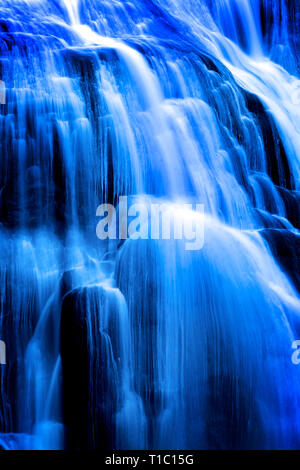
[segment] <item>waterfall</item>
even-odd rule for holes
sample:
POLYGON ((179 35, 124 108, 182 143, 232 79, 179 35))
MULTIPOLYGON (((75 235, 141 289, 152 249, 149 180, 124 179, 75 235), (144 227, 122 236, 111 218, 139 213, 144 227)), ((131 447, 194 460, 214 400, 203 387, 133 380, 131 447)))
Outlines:
POLYGON ((0 365, 0 449, 297 449, 300 444, 300 374, 292 359, 292 345, 300 333, 299 271, 300 91, 297 29, 290 25, 300 16, 296 3, 283 0, 139 0, 132 2, 121 0, 2 0, 0 7, 0 78, 5 87, 0 106, 0 278, 0 341, 5 343, 6 362, 0 365), (204 243, 200 250, 187 250, 184 240, 143 239, 101 240, 96 235, 98 205, 114 205, 119 215, 123 196, 145 208, 163 203, 174 216, 174 224, 204 223, 204 243), (192 208, 178 211, 178 204, 188 202, 204 205, 204 216, 192 208))

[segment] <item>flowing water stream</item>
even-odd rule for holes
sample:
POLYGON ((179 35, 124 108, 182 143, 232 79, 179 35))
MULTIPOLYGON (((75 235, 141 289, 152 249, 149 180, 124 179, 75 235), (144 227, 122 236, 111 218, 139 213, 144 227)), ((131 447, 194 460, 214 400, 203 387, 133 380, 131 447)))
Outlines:
MULTIPOLYGON (((0 74, 5 86, 5 103, 0 105, 0 245, 0 339, 6 342, 7 364, 0 369, 0 447, 6 449, 116 448, 121 449, 208 449, 297 448, 300 444, 300 370, 291 362, 292 344, 300 333, 299 276, 297 262, 299 255, 300 85, 291 21, 290 1, 275 0, 33 0, 0 1, 0 74), (146 201, 162 201, 175 208, 178 201, 190 199, 205 206, 205 241, 201 251, 187 251, 182 240, 128 240, 120 244, 96 238, 96 209, 100 203, 116 204, 122 195, 146 201)), ((175 218, 192 220, 195 214, 175 211, 175 218)))

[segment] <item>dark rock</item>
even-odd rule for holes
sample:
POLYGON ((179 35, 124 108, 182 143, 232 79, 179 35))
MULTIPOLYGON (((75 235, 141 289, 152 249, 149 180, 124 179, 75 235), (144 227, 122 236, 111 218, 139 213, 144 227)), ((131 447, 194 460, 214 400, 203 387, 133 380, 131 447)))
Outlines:
POLYGON ((296 233, 291 232, 287 230, 269 229, 262 229, 261 233, 267 241, 275 257, 279 262, 284 271, 288 274, 296 287, 300 291, 300 236, 296 233))
POLYGON ((257 96, 242 89, 244 95, 247 108, 254 116, 260 128, 262 134, 267 161, 267 169, 268 173, 275 185, 290 189, 294 189, 295 185, 292 173, 289 165, 287 156, 284 147, 273 118, 269 112, 265 108, 263 104, 257 96))
POLYGON ((61 316, 61 352, 63 375, 63 412, 66 429, 66 442, 67 448, 76 449, 105 449, 112 448, 115 437, 115 415, 118 403, 118 384, 119 378, 116 364, 119 356, 116 314, 113 303, 106 293, 105 289, 99 286, 90 286, 78 288, 68 293, 63 300, 61 316))
POLYGON ((284 202, 288 220, 292 223, 295 228, 300 228, 300 192, 298 191, 290 191, 283 188, 277 188, 279 193, 281 197, 284 202))
MULTIPOLYGON (((11 259, 14 254, 14 247, 10 247, 12 252, 8 248, 6 256, 8 258, 7 265, 0 268, 0 295, 2 311, 0 314, 0 339, 4 341, 6 345, 6 365, 0 365, 0 432, 18 432, 19 423, 20 399, 23 396, 25 383, 24 378, 24 359, 27 346, 32 336, 38 320, 38 287, 34 273, 28 269, 26 278, 24 272, 20 269, 18 270, 11 259), (27 282, 30 288, 27 287, 27 282)), ((5 248, 2 244, 2 249, 4 252, 5 248)))
POLYGON ((43 181, 40 168, 36 164, 26 169, 24 175, 19 174, 15 174, 8 183, 3 186, 0 192, 0 220, 4 226, 11 228, 21 227, 33 228, 39 226, 48 221, 49 210, 48 202, 53 194, 52 185, 47 188, 43 181))

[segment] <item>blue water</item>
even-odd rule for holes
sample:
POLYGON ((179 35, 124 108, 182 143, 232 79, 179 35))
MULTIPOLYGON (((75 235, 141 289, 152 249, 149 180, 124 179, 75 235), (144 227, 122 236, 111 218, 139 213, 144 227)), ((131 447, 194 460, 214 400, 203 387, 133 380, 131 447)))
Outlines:
POLYGON ((6 342, 7 364, 0 366, 0 448, 7 449, 261 449, 300 448, 300 368, 291 362, 293 340, 300 338, 299 269, 300 82, 297 55, 297 21, 292 16, 297 4, 283 0, 15 0, 2 0, 0 8, 0 77, 5 85, 5 103, 0 105, 0 247, 0 339, 6 342), (96 209, 100 203, 118 204, 119 196, 166 202, 180 221, 196 217, 195 213, 176 211, 177 201, 190 199, 204 205, 205 241, 201 251, 187 251, 182 240, 128 240, 123 243, 98 240, 96 209))

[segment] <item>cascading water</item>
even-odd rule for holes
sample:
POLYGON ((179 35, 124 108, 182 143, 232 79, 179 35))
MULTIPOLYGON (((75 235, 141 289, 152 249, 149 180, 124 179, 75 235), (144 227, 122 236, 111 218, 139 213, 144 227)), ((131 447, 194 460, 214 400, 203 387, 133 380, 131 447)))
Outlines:
POLYGON ((297 448, 300 444, 300 372, 291 359, 293 342, 300 333, 299 260, 300 85, 297 58, 297 28, 290 30, 291 14, 300 19, 298 3, 285 0, 139 0, 132 2, 121 0, 2 0, 0 8, 1 79, 5 85, 5 102, 0 105, 1 159, 0 339, 6 342, 7 364, 0 366, 0 447, 6 449, 206 449, 297 448), (121 195, 147 203, 163 200, 179 221, 204 217, 205 238, 202 250, 186 251, 183 240, 127 240, 121 244, 96 238, 96 209, 100 203, 117 204, 121 195), (177 202, 188 199, 204 205, 205 215, 177 211, 177 202))

